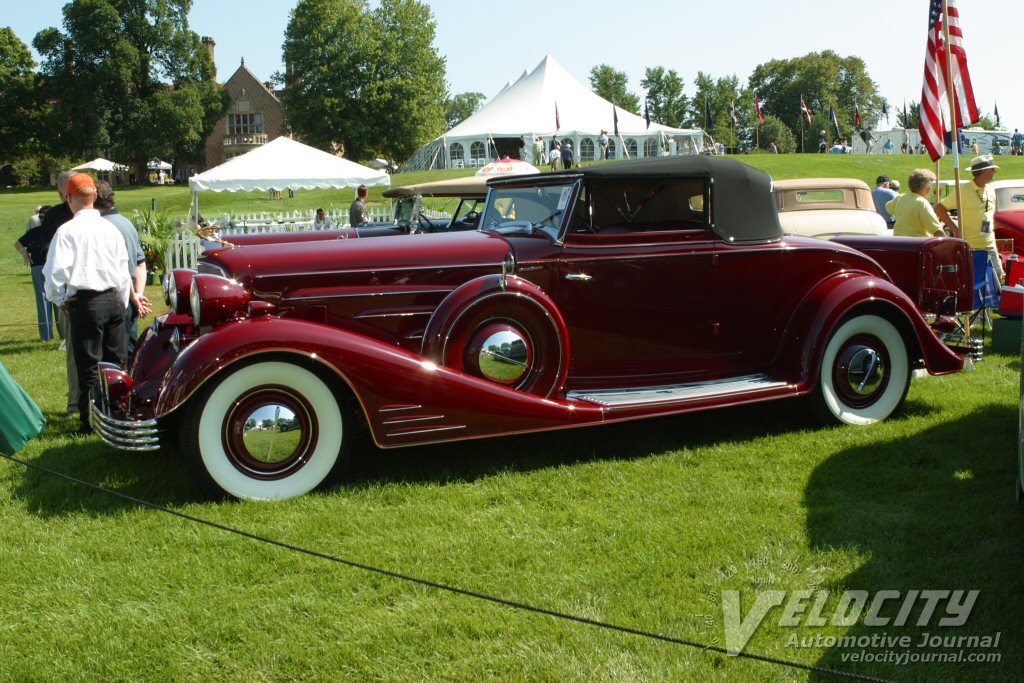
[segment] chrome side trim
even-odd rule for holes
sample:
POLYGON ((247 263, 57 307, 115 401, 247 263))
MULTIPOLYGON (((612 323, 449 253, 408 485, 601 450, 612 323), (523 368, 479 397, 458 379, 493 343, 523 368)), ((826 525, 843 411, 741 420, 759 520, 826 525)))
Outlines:
POLYGON ((95 433, 106 443, 115 448, 131 451, 154 451, 160 449, 158 424, 156 419, 130 421, 118 420, 111 417, 102 412, 94 400, 90 400, 90 423, 95 433))
POLYGON ((788 382, 771 379, 763 373, 695 383, 654 387, 596 390, 576 390, 568 392, 566 397, 570 400, 593 403, 606 407, 610 411, 657 405, 667 405, 696 402, 713 398, 739 394, 748 395, 782 390, 791 386, 788 382))
POLYGON ((428 433, 433 433, 447 431, 466 429, 466 425, 451 425, 449 426, 439 426, 416 430, 401 430, 389 432, 386 436, 390 437, 397 437, 428 433))
POLYGON ((422 405, 398 405, 396 406, 389 406, 378 409, 378 413, 392 412, 396 412, 401 411, 422 409, 422 405))
POLYGON ((362 273, 401 272, 442 270, 447 271, 458 269, 481 268, 492 268, 499 271, 502 263, 498 263, 458 264, 441 264, 429 266, 401 266, 323 271, 288 273, 280 273, 256 276, 256 279, 266 280, 279 278, 306 277, 325 275, 340 275, 362 273))
POLYGON ((416 316, 431 315, 433 314, 433 310, 428 311, 406 312, 390 313, 358 314, 353 317, 356 319, 394 318, 400 318, 416 316))
POLYGON ((426 416, 394 417, 385 419, 381 422, 386 425, 393 425, 417 422, 423 422, 443 419, 445 415, 430 415, 426 416))
POLYGON ((445 289, 412 290, 389 292, 345 293, 334 294, 330 293, 321 295, 287 296, 283 297, 282 301, 287 302, 293 301, 310 300, 352 298, 370 298, 388 296, 414 296, 424 294, 449 294, 455 287, 445 289))

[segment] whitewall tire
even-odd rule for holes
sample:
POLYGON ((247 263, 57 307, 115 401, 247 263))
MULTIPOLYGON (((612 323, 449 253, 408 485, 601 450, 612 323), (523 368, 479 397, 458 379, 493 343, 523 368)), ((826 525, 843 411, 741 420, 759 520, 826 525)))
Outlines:
POLYGON ((862 425, 870 424, 886 419, 901 408, 909 388, 911 373, 906 345, 902 336, 892 323, 876 315, 862 315, 850 319, 839 326, 831 336, 822 358, 818 386, 813 397, 817 411, 827 422, 862 425))
POLYGON ((189 467, 204 490, 215 497, 229 496, 249 500, 281 500, 305 494, 325 482, 345 458, 351 437, 346 412, 329 386, 312 372, 293 363, 270 361, 246 365, 232 371, 196 396, 186 410, 182 435, 182 442, 189 467))

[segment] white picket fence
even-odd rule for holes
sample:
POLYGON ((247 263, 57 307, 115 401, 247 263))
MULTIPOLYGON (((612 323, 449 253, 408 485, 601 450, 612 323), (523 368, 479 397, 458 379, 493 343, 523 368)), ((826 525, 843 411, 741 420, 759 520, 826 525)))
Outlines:
MULTIPOLYGON (((226 213, 206 219, 217 226, 218 233, 225 237, 232 235, 277 232, 291 232, 317 229, 313 226, 315 211, 293 211, 291 212, 264 212, 226 213)), ((165 257, 165 261, 168 271, 178 268, 195 269, 198 257, 204 250, 201 240, 191 229, 183 228, 177 232, 165 257)), ((370 222, 386 222, 392 219, 393 209, 389 201, 388 205, 369 206, 370 222)), ((348 227, 348 209, 332 209, 324 211, 333 220, 332 228, 348 227)))

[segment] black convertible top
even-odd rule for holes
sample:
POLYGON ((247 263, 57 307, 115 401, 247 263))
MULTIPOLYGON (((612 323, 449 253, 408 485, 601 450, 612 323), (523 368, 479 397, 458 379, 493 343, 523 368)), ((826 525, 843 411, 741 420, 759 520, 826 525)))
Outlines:
POLYGON ((521 185, 554 182, 561 178, 570 179, 582 177, 583 183, 603 185, 619 180, 633 184, 648 178, 654 181, 677 178, 706 178, 711 180, 711 227, 722 239, 732 242, 759 242, 775 240, 782 237, 771 177, 766 173, 733 159, 710 156, 673 156, 627 160, 590 166, 584 168, 530 176, 489 181, 489 185, 521 185))

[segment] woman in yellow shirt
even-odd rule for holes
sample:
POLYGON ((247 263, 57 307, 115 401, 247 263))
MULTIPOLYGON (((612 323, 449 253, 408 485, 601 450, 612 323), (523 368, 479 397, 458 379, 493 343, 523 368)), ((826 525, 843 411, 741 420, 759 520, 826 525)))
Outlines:
POLYGON ((910 175, 908 181, 909 192, 887 202, 885 208, 895 219, 894 236, 928 237, 945 235, 946 231, 926 197, 935 181, 935 175, 929 169, 916 169, 910 175))

